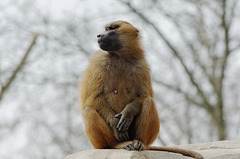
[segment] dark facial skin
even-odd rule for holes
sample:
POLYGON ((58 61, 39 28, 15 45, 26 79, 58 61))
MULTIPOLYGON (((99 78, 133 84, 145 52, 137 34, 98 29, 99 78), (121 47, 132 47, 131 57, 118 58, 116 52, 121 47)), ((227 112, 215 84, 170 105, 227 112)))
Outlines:
POLYGON ((117 33, 117 28, 119 28, 115 26, 115 27, 112 26, 105 28, 105 32, 106 33, 97 35, 98 41, 98 43, 101 49, 105 51, 117 51, 121 49, 122 47, 122 43, 117 33))

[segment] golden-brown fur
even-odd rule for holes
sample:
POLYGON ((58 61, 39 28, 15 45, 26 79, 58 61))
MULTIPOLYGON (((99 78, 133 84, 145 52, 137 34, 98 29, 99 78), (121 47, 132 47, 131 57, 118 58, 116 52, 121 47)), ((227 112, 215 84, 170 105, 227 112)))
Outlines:
MULTIPOLYGON (((97 36, 99 45, 101 49, 94 54, 90 60, 90 64, 85 73, 81 82, 80 97, 81 98, 82 112, 86 127, 86 132, 90 140, 94 147, 99 149, 108 148, 122 148, 131 150, 156 149, 160 150, 160 148, 150 147, 149 146, 157 137, 159 129, 159 119, 153 97, 153 93, 150 76, 150 69, 145 59, 144 52, 139 42, 140 38, 139 32, 137 29, 127 22, 121 21, 118 21, 105 25, 105 33, 97 36)), ((176 152, 170 148, 169 151, 176 152)))

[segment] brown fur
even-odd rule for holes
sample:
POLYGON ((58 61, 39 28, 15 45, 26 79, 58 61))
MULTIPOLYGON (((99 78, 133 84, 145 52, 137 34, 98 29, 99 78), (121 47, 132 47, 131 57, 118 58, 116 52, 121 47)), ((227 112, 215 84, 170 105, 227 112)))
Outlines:
POLYGON ((187 150, 182 150, 173 148, 159 147, 158 148, 149 146, 157 137, 159 130, 159 119, 153 97, 153 93, 150 76, 150 69, 145 59, 144 52, 139 41, 140 37, 137 29, 127 22, 121 21, 116 21, 105 26, 105 33, 98 35, 98 42, 101 49, 94 54, 90 60, 90 64, 83 77, 81 84, 80 94, 82 105, 82 112, 86 127, 86 132, 93 146, 98 149, 111 148, 122 148, 132 150, 141 150, 145 149, 160 150, 180 153, 197 158, 204 158, 197 153, 187 150))

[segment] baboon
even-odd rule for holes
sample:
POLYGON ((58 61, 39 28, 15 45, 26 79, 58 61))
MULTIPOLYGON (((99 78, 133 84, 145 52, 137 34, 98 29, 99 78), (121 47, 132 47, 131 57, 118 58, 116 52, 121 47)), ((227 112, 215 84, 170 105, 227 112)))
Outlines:
POLYGON ((150 75, 150 70, 145 58, 144 52, 140 43, 140 35, 138 29, 137 29, 129 23, 124 21, 115 21, 105 26, 105 33, 97 35, 99 45, 101 49, 94 54, 90 59, 90 63, 84 75, 80 85, 80 94, 82 109, 82 114, 84 119, 87 136, 88 136, 94 148, 101 149, 111 148, 133 150, 154 150, 174 152, 199 159, 204 159, 199 153, 193 151, 169 147, 157 147, 149 146, 157 137, 159 130, 159 118, 153 98, 153 93, 150 75))

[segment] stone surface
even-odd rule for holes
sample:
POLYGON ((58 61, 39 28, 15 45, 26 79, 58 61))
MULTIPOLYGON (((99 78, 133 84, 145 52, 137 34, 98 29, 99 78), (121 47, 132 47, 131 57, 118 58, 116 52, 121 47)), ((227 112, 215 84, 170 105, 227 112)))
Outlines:
POLYGON ((122 150, 106 149, 103 150, 99 149, 95 149, 90 150, 84 150, 80 152, 68 156, 64 159, 156 159, 160 157, 163 159, 185 159, 187 158, 179 154, 175 154, 166 152, 150 151, 141 151, 143 152, 133 151, 122 150))
MULTIPOLYGON (((91 150, 86 150, 75 153, 66 157, 65 159, 191 159, 190 157, 186 157, 179 154, 165 152, 157 151, 139 151, 141 152, 135 151, 120 150, 112 149, 89 149, 91 150)), ((240 159, 240 140, 232 140, 230 141, 224 141, 205 143, 196 144, 184 145, 176 146, 176 147, 194 150, 202 154, 205 158, 206 159, 240 159)))
POLYGON ((177 146, 177 147, 182 148, 188 149, 195 150, 200 153, 207 159, 240 159, 240 140, 227 140, 225 141, 212 142, 206 143, 194 144, 177 146))

